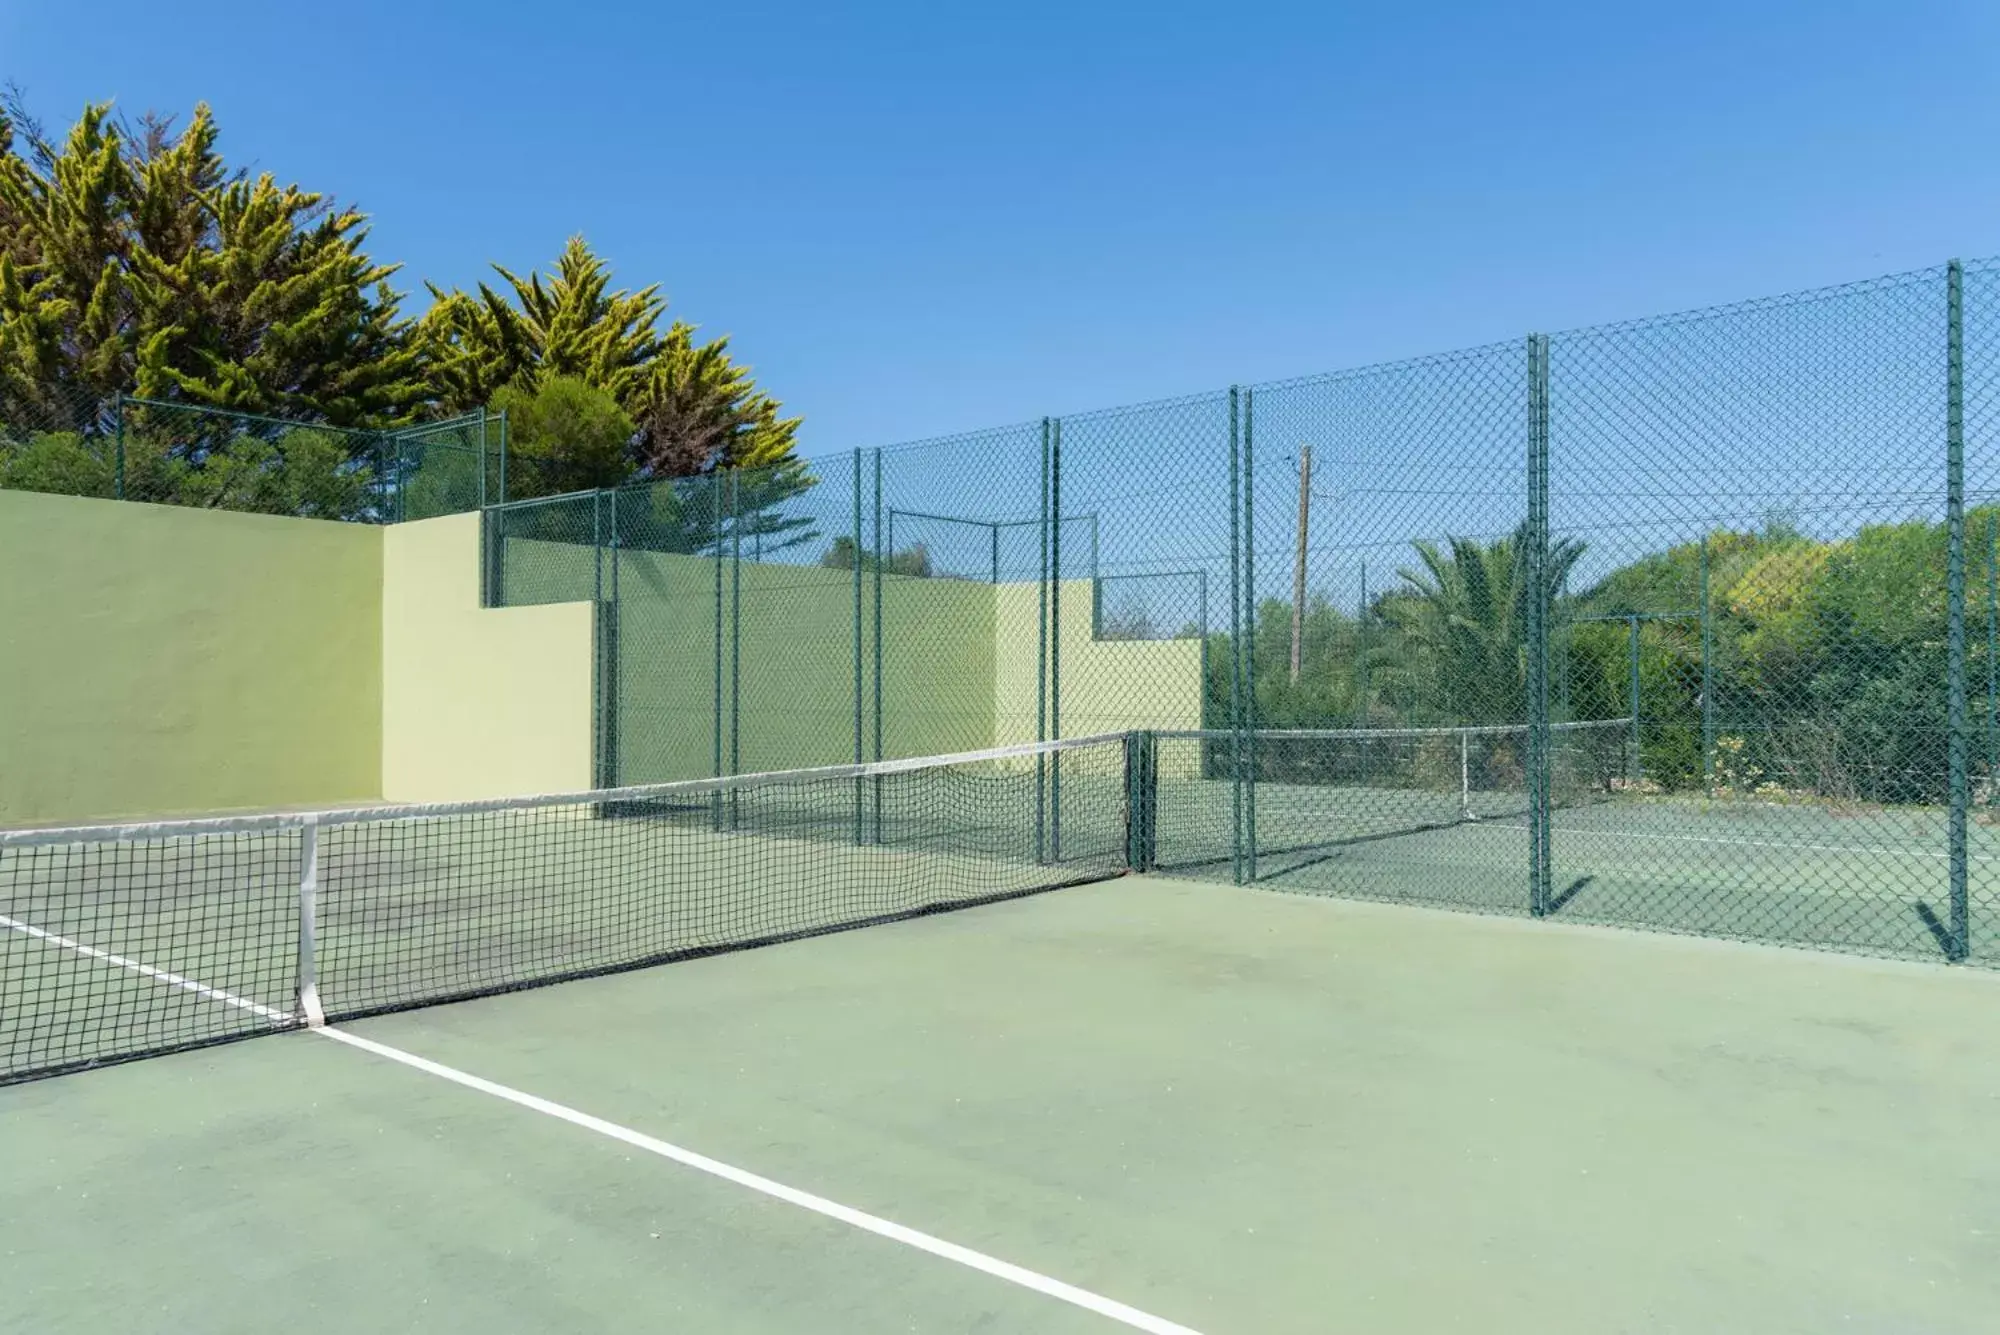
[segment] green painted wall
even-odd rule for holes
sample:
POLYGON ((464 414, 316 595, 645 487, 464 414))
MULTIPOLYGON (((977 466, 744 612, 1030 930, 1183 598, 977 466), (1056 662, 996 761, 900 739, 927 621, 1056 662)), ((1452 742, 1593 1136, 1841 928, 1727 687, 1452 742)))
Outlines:
MULTIPOLYGON (((1201 640, 1195 639, 1098 641, 1093 634, 1092 581, 1064 580, 1060 598, 1060 734, 1069 737, 1138 729, 1193 729, 1201 727, 1201 640)), ((1000 726, 993 743, 1002 745, 1035 739, 1038 591, 1034 583, 1001 585, 997 592, 1001 635, 993 689, 1000 726)))
POLYGON ((151 815, 339 803, 376 797, 381 767, 381 531, 369 526, 0 491, 0 823, 43 824, 151 815))
POLYGON ((546 605, 481 608, 480 515, 461 514, 380 529, 383 554, 381 597, 383 683, 381 796, 392 801, 438 801, 586 790, 592 785, 592 607, 588 601, 552 600, 546 605))
MULTIPOLYGON (((738 569, 722 564, 723 745, 729 766, 732 670, 737 771, 743 772, 851 762, 854 755, 854 607, 851 571, 746 561, 738 569)), ((648 782, 712 773, 715 730, 716 562, 699 557, 623 552, 619 558, 621 693, 618 718, 622 779, 648 782)), ((980 584, 891 576, 884 579, 884 752, 892 756, 972 749, 987 745, 991 735, 993 629, 991 588, 980 584)), ((873 757, 873 580, 863 579, 863 755, 873 757)))

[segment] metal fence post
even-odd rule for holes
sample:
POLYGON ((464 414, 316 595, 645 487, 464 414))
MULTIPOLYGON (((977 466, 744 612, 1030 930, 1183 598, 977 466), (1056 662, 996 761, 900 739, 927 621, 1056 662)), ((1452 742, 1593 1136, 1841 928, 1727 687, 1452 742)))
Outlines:
POLYGON ((1244 652, 1242 618, 1242 534, 1239 388, 1231 385, 1228 394, 1231 654, 1229 688, 1231 751, 1232 845, 1232 880, 1239 884, 1243 881, 1242 814, 1243 724, 1241 697, 1244 652))
POLYGON ((1549 826, 1550 772, 1548 613, 1548 341, 1545 335, 1528 336, 1528 421, 1526 566, 1528 751, 1530 814, 1530 913, 1538 918, 1549 912, 1551 879, 1549 826))
MULTIPOLYGON (((712 610, 713 620, 712 744, 712 773, 719 778, 723 773, 723 663, 724 653, 723 614, 723 566, 724 554, 722 492, 719 477, 712 472, 704 482, 709 493, 711 528, 710 536, 714 549, 712 610)), ((721 833, 723 821, 723 798, 719 788, 711 801, 711 818, 715 832, 721 833)))
POLYGON ((1987 746, 1986 803, 1990 807, 2000 798, 2000 514, 1988 510, 1985 539, 1987 652, 1987 699, 1986 722, 1987 746))
MULTIPOLYGON (((1061 603, 1063 572, 1061 547, 1064 518, 1062 502, 1061 418, 1051 421, 1050 468, 1050 508, 1052 519, 1050 535, 1052 577, 1050 585, 1050 656, 1049 730, 1052 741, 1061 739, 1061 651, 1063 637, 1061 603)), ((1051 861, 1060 862, 1062 858, 1061 823, 1061 786, 1062 754, 1058 751, 1050 756, 1049 777, 1050 800, 1048 853, 1051 861)))
POLYGON ((1710 588, 1710 572, 1711 562, 1709 538, 1705 533, 1701 540, 1699 554, 1700 611, 1700 636, 1702 667, 1701 708, 1701 732, 1702 768, 1704 795, 1711 797, 1714 793, 1714 757, 1716 742, 1714 687, 1713 623, 1710 588))
MULTIPOLYGON (((1040 486, 1038 504, 1038 627, 1036 694, 1036 741, 1047 740, 1048 639, 1049 546, 1050 422, 1045 416, 1040 422, 1040 486)), ((1045 810, 1047 774, 1046 757, 1038 752, 1036 760, 1034 831, 1036 861, 1040 863, 1046 860, 1046 823, 1045 810)))
MULTIPOLYGON (((853 701, 853 760, 858 766, 864 759, 863 599, 863 561, 862 450, 854 449, 852 473, 852 637, 853 701)), ((863 784, 857 779, 854 792, 854 838, 857 845, 864 843, 863 784)))
POLYGON ((498 483, 499 503, 504 504, 508 501, 508 472, 509 426, 508 410, 502 409, 499 415, 498 483))
POLYGON ((1641 713, 1642 696, 1641 649, 1641 618, 1635 614, 1629 620, 1629 680, 1630 752, 1627 765, 1628 779, 1635 787, 1643 777, 1641 713))
POLYGON ((606 657, 605 577, 605 526, 603 514, 606 490, 598 487, 592 494, 593 596, 592 604, 593 631, 593 785, 602 788, 613 786, 606 773, 605 725, 603 686, 606 657))
MULTIPOLYGON (((731 775, 741 773, 740 722, 740 649, 741 559, 740 469, 732 468, 729 473, 730 519, 730 612, 729 767, 731 775)), ((739 795, 732 789, 729 806, 730 826, 735 829, 739 808, 739 795)))
MULTIPOLYGON (((885 758, 884 682, 885 670, 884 613, 883 486, 883 452, 879 447, 875 450, 873 464, 873 486, 875 554, 873 577, 873 618, 874 640, 873 675, 873 759, 879 762, 885 758)), ((872 780, 872 800, 875 843, 886 843, 883 827, 883 781, 879 775, 872 780)))
POLYGON ((1244 547, 1245 689, 1243 700, 1245 757, 1243 781, 1243 852, 1245 881, 1253 884, 1257 879, 1258 832, 1256 810, 1256 791, 1259 767, 1256 661, 1257 629, 1257 607, 1255 583, 1254 426, 1254 389, 1244 388, 1241 398, 1242 477, 1245 539, 1244 547))
POLYGON ((1962 262, 1952 259, 1947 268, 1946 431, 1947 470, 1947 677, 1949 818, 1948 833, 1950 932, 1948 958, 1957 963, 1967 958, 1970 943, 1967 868, 1968 749, 1965 620, 1963 365, 1962 262))

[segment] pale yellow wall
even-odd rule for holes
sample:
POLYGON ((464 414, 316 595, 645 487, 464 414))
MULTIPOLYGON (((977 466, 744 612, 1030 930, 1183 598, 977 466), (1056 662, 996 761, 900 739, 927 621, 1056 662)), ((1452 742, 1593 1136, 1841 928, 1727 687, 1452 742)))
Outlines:
MULTIPOLYGON (((1140 729, 1193 729, 1201 726, 1200 640, 1096 641, 1092 634, 1092 583, 1087 579, 1062 583, 1060 602, 1060 732, 1067 737, 1140 729)), ((995 745, 1029 741, 1035 738, 1038 586, 1031 582, 996 587, 995 745)))
POLYGON ((374 797, 380 770, 380 534, 370 526, 0 490, 0 824, 41 824, 291 806, 336 805, 374 797))
POLYGON ((589 789, 592 779, 592 606, 583 602, 484 610, 480 605, 480 516, 469 514, 396 525, 382 531, 382 796, 391 801, 444 801, 589 789))

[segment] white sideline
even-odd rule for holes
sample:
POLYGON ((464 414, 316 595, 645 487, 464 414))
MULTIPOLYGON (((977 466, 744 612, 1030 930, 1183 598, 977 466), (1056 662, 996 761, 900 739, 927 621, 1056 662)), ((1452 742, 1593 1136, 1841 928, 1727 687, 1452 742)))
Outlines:
MULTIPOLYGON (((745 1170, 570 1107, 352 1033, 330 1025, 316 1025, 309 1030, 325 1038, 556 1119, 783 1202, 1094 1313, 1150 1335, 1201 1335, 1194 1329, 1006 1261, 745 1170)), ((0 926, 52 945, 263 1018, 289 1022, 297 1016, 0 914, 0 926)))

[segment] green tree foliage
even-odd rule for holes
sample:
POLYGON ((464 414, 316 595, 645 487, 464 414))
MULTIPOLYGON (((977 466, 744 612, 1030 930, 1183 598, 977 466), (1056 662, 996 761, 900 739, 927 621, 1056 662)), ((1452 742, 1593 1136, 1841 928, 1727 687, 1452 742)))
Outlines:
POLYGON ((493 408, 508 414, 510 444, 510 493, 519 496, 552 495, 620 484, 629 476, 628 451, 636 427, 609 392, 595 387, 576 375, 549 375, 531 383, 505 383, 494 393, 493 408))
MULTIPOLYGON (((933 576, 932 563, 926 545, 920 542, 887 555, 880 563, 884 574, 923 578, 933 576)), ((857 557, 855 544, 851 536, 835 536, 821 559, 821 566, 831 569, 850 570, 855 568, 857 557)), ((864 549, 859 554, 860 567, 866 573, 876 569, 877 559, 873 552, 864 549)))
POLYGON ((150 118, 134 130, 102 104, 90 106, 60 143, 45 136, 12 104, 0 116, 0 419, 87 433, 100 428, 102 401, 118 392, 345 425, 374 426, 404 418, 425 396, 416 350, 408 346, 387 267, 367 257, 365 217, 314 192, 229 168, 217 151, 218 129, 206 105, 197 107, 184 132, 150 118))
MULTIPOLYGON (((1528 572, 1521 558, 1523 538, 1519 534, 1487 543, 1468 538, 1451 538, 1443 545, 1425 540, 1412 543, 1420 565, 1399 571, 1400 585, 1382 597, 1378 611, 1393 635, 1375 656, 1370 678, 1409 717, 1422 722, 1472 724, 1520 721, 1526 717, 1528 572)), ((1584 550, 1574 539, 1562 538, 1550 544, 1548 585, 1560 589, 1584 550)))
MULTIPOLYGON (((628 456, 628 474, 653 478, 690 477, 720 468, 782 469, 792 461, 799 418, 782 418, 778 403, 756 387, 748 369, 729 357, 727 338, 697 343, 694 327, 678 320, 660 331, 667 303, 654 285, 635 292, 613 289, 610 267, 579 236, 569 240, 550 275, 521 275, 496 265, 501 287, 480 283, 475 293, 432 288, 435 304, 418 325, 445 411, 468 411, 492 403, 504 387, 533 390, 547 377, 572 377, 608 394, 636 425, 628 456)), ((801 468, 788 481, 810 485, 801 468)))

